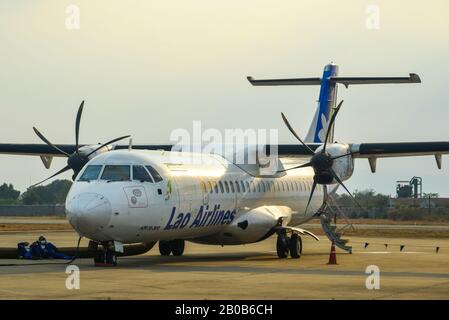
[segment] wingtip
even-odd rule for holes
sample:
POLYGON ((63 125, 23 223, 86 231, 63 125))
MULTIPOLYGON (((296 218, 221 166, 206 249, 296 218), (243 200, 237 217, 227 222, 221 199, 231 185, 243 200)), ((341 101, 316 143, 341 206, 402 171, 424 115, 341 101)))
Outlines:
POLYGON ((421 83, 421 80, 419 75, 414 73, 410 73, 410 77, 411 83, 421 83))

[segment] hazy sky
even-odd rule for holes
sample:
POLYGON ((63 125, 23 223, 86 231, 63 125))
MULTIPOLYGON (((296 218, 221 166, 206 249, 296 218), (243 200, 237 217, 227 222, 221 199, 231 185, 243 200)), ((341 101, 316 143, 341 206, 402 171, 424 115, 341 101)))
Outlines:
MULTIPOLYGON (((1 110, 0 143, 40 143, 31 128, 36 125, 53 143, 74 143, 74 116, 82 99, 86 100, 81 129, 81 142, 95 143, 126 134, 132 134, 134 143, 167 143, 171 131, 176 128, 191 129, 193 120, 201 120, 204 128, 279 128, 280 143, 296 143, 283 124, 279 112, 284 111, 301 134, 305 135, 315 110, 319 87, 251 87, 244 77, 320 77, 323 66, 331 61, 340 65, 340 76, 406 76, 410 72, 418 73, 424 83, 418 85, 384 85, 340 87, 339 96, 345 103, 339 115, 335 136, 341 142, 434 141, 449 140, 447 120, 449 116, 449 2, 445 0, 413 1, 369 0, 263 1, 259 0, 119 1, 6 0, 0 2, 1 69, 0 74, 1 110), (66 29, 66 7, 72 4, 80 8, 80 30, 66 29), (377 5, 380 13, 380 30, 367 29, 368 5, 377 5)), ((378 173, 371 175, 367 161, 357 160, 355 174, 347 185, 353 189, 373 188, 380 192, 395 194, 395 180, 408 179, 415 175, 423 177, 423 190, 449 196, 449 159, 443 158, 443 170, 438 171, 433 157, 378 160, 378 173)), ((38 157, 0 155, 0 182, 12 183, 22 191, 32 182, 39 181, 65 165, 65 160, 54 159, 51 170, 46 170, 38 157)))

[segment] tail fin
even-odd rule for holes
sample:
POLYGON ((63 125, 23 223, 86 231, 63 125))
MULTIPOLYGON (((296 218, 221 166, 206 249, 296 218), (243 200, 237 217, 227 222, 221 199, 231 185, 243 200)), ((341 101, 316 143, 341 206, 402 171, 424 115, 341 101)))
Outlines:
MULTIPOLYGON (((321 81, 319 97, 315 114, 308 131, 305 141, 307 143, 324 143, 328 124, 331 114, 331 109, 336 106, 337 90, 337 85, 335 82, 327 81, 321 81)), ((338 66, 333 64, 329 64, 325 66, 322 79, 328 79, 331 77, 336 77, 338 74, 338 66)), ((333 129, 328 140, 333 141, 333 129)))

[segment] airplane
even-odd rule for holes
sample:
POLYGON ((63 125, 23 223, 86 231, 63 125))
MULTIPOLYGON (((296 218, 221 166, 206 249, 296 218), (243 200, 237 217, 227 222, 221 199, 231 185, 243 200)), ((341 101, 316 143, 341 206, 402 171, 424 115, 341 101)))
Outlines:
MULTIPOLYGON (((299 144, 264 145, 265 151, 277 150, 276 171, 266 175, 262 161, 241 165, 221 154, 172 151, 173 145, 119 145, 114 143, 131 136, 122 136, 102 144, 79 144, 80 123, 84 102, 79 107, 75 124, 75 145, 52 144, 37 128, 32 129, 45 144, 0 144, 0 153, 7 154, 40 156, 46 168, 50 167, 53 157, 67 157, 67 165, 40 183, 73 169, 73 182, 66 199, 66 216, 70 224, 79 235, 90 239, 89 248, 95 252, 94 265, 117 265, 117 256, 125 252, 128 245, 140 244, 149 251, 157 242, 161 256, 183 256, 186 241, 214 245, 239 245, 261 241, 273 235, 277 235, 276 250, 278 258, 300 258, 302 253, 302 236, 309 236, 319 241, 316 235, 300 226, 311 219, 320 218, 326 236, 342 249, 351 252, 351 248, 330 225, 330 196, 341 186, 355 199, 344 183, 354 174, 354 159, 368 159, 371 171, 376 172, 377 158, 434 155, 439 169, 442 163, 442 154, 449 154, 449 142, 341 143, 334 142, 334 124, 342 103, 337 104, 337 84, 349 85, 395 83, 421 83, 419 75, 411 74, 407 77, 339 77, 337 64, 326 64, 321 78, 266 79, 257 80, 248 76, 249 83, 256 86, 299 85, 320 85, 320 91, 316 111, 305 140, 301 139, 282 112, 282 119, 299 144)), ((255 149, 247 148, 242 152, 253 153, 255 149)))

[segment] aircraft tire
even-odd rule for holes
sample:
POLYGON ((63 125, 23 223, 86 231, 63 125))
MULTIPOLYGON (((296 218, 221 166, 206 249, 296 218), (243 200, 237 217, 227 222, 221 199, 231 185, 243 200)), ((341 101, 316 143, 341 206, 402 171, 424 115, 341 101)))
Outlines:
POLYGON ((95 264, 100 263, 104 263, 105 257, 104 252, 100 251, 96 251, 94 255, 94 262, 95 264))
POLYGON ((170 243, 169 241, 165 241, 161 240, 160 242, 159 240, 159 251, 162 256, 169 256, 172 250, 171 249, 170 243))
POLYGON ((277 254, 279 258, 286 258, 288 257, 289 247, 289 240, 286 234, 279 234, 277 238, 277 245, 276 243, 277 254))
POLYGON ((290 254, 291 258, 296 259, 300 258, 302 253, 302 241, 301 237, 297 234, 293 234, 290 239, 290 244, 289 242, 290 248, 290 254))
POLYGON ((180 239, 175 240, 171 241, 171 250, 174 256, 180 256, 183 254, 185 246, 185 241, 180 239))

